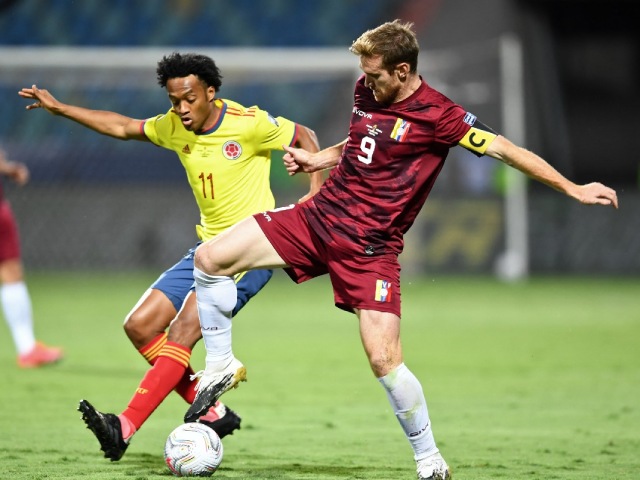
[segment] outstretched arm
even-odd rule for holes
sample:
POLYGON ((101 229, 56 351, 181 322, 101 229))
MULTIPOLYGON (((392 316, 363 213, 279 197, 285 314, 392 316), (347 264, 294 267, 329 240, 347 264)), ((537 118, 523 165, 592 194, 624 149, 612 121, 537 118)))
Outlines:
MULTIPOLYGON (((298 124, 297 126, 298 132, 297 140, 295 146, 313 153, 320 151, 317 137, 314 131, 302 125, 298 124)), ((299 201, 301 203, 309 199, 318 192, 324 180, 323 175, 321 171, 318 171, 309 173, 310 185, 309 193, 302 197, 299 201)))
POLYGON ((54 115, 66 117, 99 133, 119 139, 126 140, 132 139, 137 140, 147 140, 141 129, 142 120, 133 119, 111 111, 92 110, 77 106, 65 104, 59 101, 45 89, 38 89, 35 84, 30 88, 23 88, 17 93, 23 98, 35 100, 32 104, 27 105, 26 110, 42 108, 54 115))
POLYGON ((585 204, 592 205, 611 205, 618 209, 618 201, 616 191, 600 183, 595 182, 583 185, 575 184, 566 178, 539 156, 514 144, 502 136, 497 136, 488 147, 485 154, 497 159, 517 169, 532 178, 585 204))
POLYGON ((346 139, 343 142, 316 152, 310 152, 304 149, 288 147, 286 145, 284 148, 287 153, 283 156, 284 163, 289 175, 294 175, 299 172, 304 172, 309 173, 316 172, 335 167, 340 161, 343 148, 346 143, 346 139))

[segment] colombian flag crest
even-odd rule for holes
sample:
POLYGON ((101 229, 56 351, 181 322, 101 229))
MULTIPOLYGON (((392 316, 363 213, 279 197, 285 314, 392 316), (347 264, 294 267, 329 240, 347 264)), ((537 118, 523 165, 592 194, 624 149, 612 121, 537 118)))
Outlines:
POLYGON ((382 302, 391 302, 392 292, 392 286, 391 282, 384 280, 376 280, 375 301, 382 302))
POLYGON ((401 118, 398 118, 395 124, 390 136, 399 142, 405 141, 407 137, 411 125, 412 124, 401 118))

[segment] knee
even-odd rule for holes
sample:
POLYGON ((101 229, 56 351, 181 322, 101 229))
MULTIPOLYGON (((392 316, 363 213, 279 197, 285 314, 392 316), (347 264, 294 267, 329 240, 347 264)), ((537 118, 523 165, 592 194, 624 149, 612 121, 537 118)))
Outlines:
POLYGON ((402 362, 402 356, 400 352, 394 351, 383 350, 379 351, 368 352, 368 358, 371 370, 377 379, 385 376, 399 366, 402 362))
POLYGON ((194 266, 205 273, 209 275, 219 275, 219 267, 215 260, 212 249, 210 247, 207 243, 204 243, 196 249, 194 257, 194 266))
POLYGON ((153 331, 152 325, 148 318, 142 313, 136 310, 128 314, 123 325, 124 330, 127 336, 136 348, 141 348, 150 342, 157 334, 162 333, 161 331, 153 331))

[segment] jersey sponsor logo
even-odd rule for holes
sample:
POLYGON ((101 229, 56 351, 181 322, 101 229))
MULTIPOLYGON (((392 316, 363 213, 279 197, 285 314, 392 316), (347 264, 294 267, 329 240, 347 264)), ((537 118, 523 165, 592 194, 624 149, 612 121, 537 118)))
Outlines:
POLYGON ((477 119, 477 117, 469 112, 466 112, 465 116, 463 120, 466 123, 471 126, 473 126, 475 123, 477 119))
POLYGON ((475 127, 471 127, 465 136, 460 140, 459 144, 467 149, 480 154, 484 154, 491 143, 496 137, 496 134, 488 131, 479 129, 475 127))
POLYGON ((230 160, 234 160, 240 157, 242 153, 242 148, 240 144, 235 141, 231 140, 224 143, 222 147, 223 154, 226 158, 230 160))
POLYGON ((367 113, 361 110, 354 106, 353 108, 353 112, 354 114, 368 119, 372 119, 372 114, 367 113))
POLYGON ((398 118, 395 124, 390 136, 396 140, 396 141, 401 142, 405 141, 408 135, 411 125, 412 124, 401 118, 398 118))
POLYGON ((277 127, 279 127, 279 123, 277 121, 272 115, 267 112, 267 116, 269 121, 277 127))
POLYGON ((391 302, 392 294, 392 283, 386 280, 382 280, 378 279, 376 282, 375 301, 382 302, 386 303, 391 302))
POLYGON ((189 154, 191 153, 191 151, 188 144, 186 144, 182 149, 182 153, 189 154))

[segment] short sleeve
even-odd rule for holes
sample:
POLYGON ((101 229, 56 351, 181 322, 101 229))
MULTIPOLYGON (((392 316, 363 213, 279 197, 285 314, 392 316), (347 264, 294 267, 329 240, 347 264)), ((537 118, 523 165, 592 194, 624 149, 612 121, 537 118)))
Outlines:
POLYGON ((444 105, 444 110, 438 121, 436 129, 436 141, 450 147, 457 145, 466 134, 471 127, 467 120, 469 114, 460 106, 452 102, 444 105))
POLYGON ((145 135, 153 144, 167 148, 169 147, 163 139, 169 138, 167 134, 173 127, 170 116, 169 118, 170 113, 168 113, 149 118, 144 121, 142 128, 145 135))
POLYGON ((296 137, 296 124, 293 122, 283 117, 274 117, 264 110, 257 109, 256 114, 256 128, 260 142, 260 149, 265 150, 282 150, 283 145, 291 146, 295 141, 296 137))

